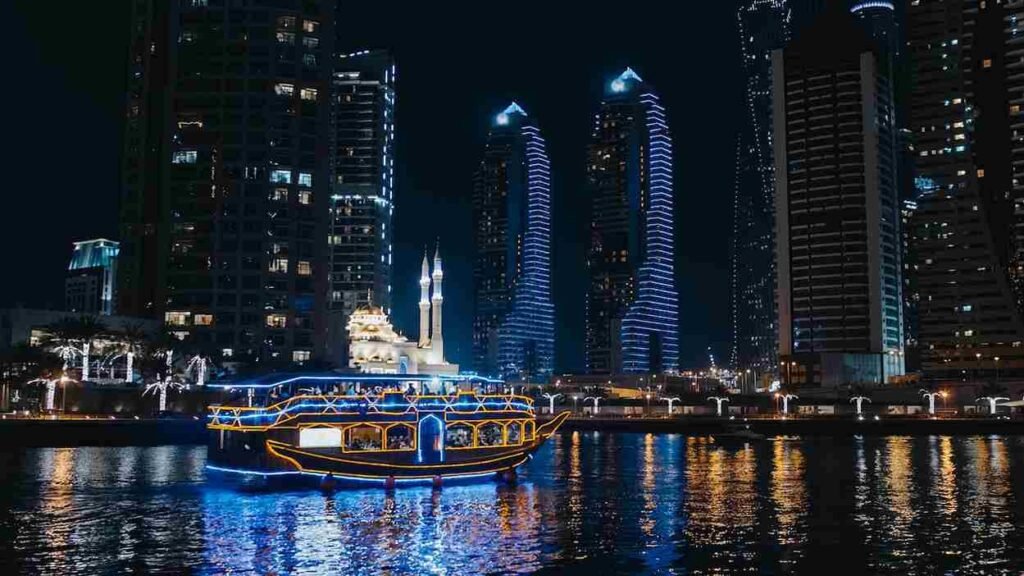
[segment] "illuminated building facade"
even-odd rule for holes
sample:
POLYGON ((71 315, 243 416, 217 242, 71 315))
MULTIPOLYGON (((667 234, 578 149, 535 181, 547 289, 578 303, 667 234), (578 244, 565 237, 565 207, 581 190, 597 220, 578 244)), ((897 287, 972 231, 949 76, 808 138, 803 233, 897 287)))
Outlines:
POLYGON ((108 316, 115 313, 117 297, 116 287, 117 264, 119 252, 119 243, 104 239, 75 242, 65 281, 65 309, 70 312, 108 316))
POLYGON ((121 211, 122 252, 119 267, 119 296, 124 313, 162 319, 178 336, 194 335, 198 341, 222 350, 224 355, 273 361, 303 361, 322 355, 326 301, 326 243, 330 193, 330 168, 327 158, 335 1, 253 0, 245 3, 204 0, 185 2, 133 1, 121 211))
POLYGON ((474 263, 474 319, 473 340, 475 368, 478 373, 501 376, 507 380, 545 382, 552 374, 554 355, 554 308, 551 296, 551 215, 550 168, 544 140, 537 126, 515 102, 495 117, 475 180, 473 203, 476 255, 474 263))
POLYGON ((333 76, 333 92, 331 96, 332 146, 332 191, 330 213, 328 295, 330 314, 328 339, 331 357, 343 360, 346 348, 344 331, 350 315, 359 307, 380 307, 389 315, 391 310, 392 218, 393 212, 396 85, 396 65, 387 51, 361 51, 339 57, 333 76))
POLYGON ((743 124, 737 144, 736 175, 733 211, 733 223, 731 275, 733 341, 731 363, 734 367, 759 373, 774 373, 777 366, 777 329, 774 304, 775 262, 773 251, 774 197, 774 165, 772 160, 771 83, 771 51, 784 45, 790 34, 790 10, 786 0, 749 0, 740 7, 738 14, 739 33, 745 83, 745 105, 743 124))
POLYGON ((587 178, 591 201, 591 235, 587 259, 589 279, 586 307, 586 364, 590 373, 659 373, 678 369, 678 301, 674 273, 673 163, 671 140, 664 110, 657 95, 632 69, 627 69, 608 84, 605 97, 595 118, 588 154, 587 178))
POLYGON ((404 336, 395 331, 388 318, 388 314, 383 308, 373 305, 360 306, 349 315, 346 329, 349 341, 348 365, 363 372, 382 374, 410 374, 455 375, 459 374, 459 365, 448 363, 444 355, 442 310, 443 306, 442 286, 443 278, 442 262, 438 251, 434 257, 432 272, 426 254, 423 258, 420 283, 421 288, 419 340, 411 342, 404 336))
POLYGON ((835 387, 853 384, 880 384, 904 373, 902 307, 900 209, 896 183, 897 154, 892 93, 886 60, 846 13, 836 12, 820 18, 818 24, 784 49, 772 52, 776 231, 780 360, 787 368, 781 371, 785 385, 835 387))
POLYGON ((1018 144, 1024 125, 1021 106, 1024 90, 1017 47, 1021 34, 1021 2, 920 1, 908 5, 908 44, 913 76, 911 99, 911 130, 914 138, 917 196, 910 237, 918 295, 917 310, 922 373, 925 379, 936 382, 962 382, 974 384, 997 377, 1020 377, 1024 372, 1024 328, 1021 311, 1021 216, 1024 212, 1024 170, 1018 167, 1024 157, 1018 144))

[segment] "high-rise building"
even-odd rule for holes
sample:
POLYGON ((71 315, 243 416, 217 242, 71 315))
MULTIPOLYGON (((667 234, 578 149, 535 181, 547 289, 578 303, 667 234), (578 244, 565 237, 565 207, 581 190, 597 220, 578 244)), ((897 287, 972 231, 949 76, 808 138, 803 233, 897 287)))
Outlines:
POLYGON ((853 384, 879 384, 904 373, 901 283, 900 209, 896 183, 896 139, 891 85, 885 59, 845 11, 833 11, 820 18, 817 24, 784 49, 773 51, 773 101, 776 228, 780 359, 786 369, 780 371, 785 384, 831 387, 853 384))
POLYGON ((338 57, 333 77, 333 91, 331 97, 332 146, 329 266, 329 345, 331 357, 344 366, 347 347, 345 328, 352 313, 359 307, 380 307, 386 315, 391 313, 392 217, 393 211, 396 84, 396 65, 388 52, 378 50, 352 53, 338 57))
MULTIPOLYGON (((777 328, 774 302, 775 267, 773 231, 774 221, 774 166, 772 158, 771 85, 771 51, 783 46, 789 37, 790 11, 786 0, 748 0, 738 10, 738 25, 745 85, 745 106, 742 127, 737 144, 736 172, 731 255, 733 341, 731 363, 734 367, 759 373, 774 373, 777 368, 777 328)), ((753 385, 755 377, 748 381, 753 385)))
POLYGON ((65 310, 72 312, 107 316, 115 314, 117 298, 116 279, 119 250, 118 242, 102 239, 74 242, 74 248, 65 281, 65 310))
POLYGON ((1021 215, 1024 211, 1024 169, 1019 168, 1021 135, 1024 130, 1021 102, 1024 97, 1019 50, 1023 13, 1022 2, 984 2, 976 0, 922 0, 908 5, 908 44, 912 70, 910 128, 914 138, 917 196, 910 237, 917 291, 918 340, 923 378, 937 383, 974 383, 999 377, 1020 377, 1024 371, 1024 326, 1022 322, 1020 281, 1021 215))
POLYGON ((231 355, 270 361, 303 361, 322 354, 325 317, 327 220, 330 193, 329 120, 335 1, 253 0, 244 3, 209 0, 178 1, 136 0, 132 11, 121 213, 122 249, 119 270, 119 296, 125 314, 160 318, 180 336, 190 335, 231 355))
POLYGON ((589 280, 586 308, 586 365, 590 373, 659 373, 678 369, 678 298, 674 274, 673 161, 671 140, 664 109, 656 92, 632 70, 628 68, 607 85, 604 98, 595 117, 588 154, 587 176, 591 203, 591 234, 587 260, 589 280))
POLYGON ((518 381, 545 381, 552 375, 554 355, 554 309, 551 292, 551 218, 550 169, 544 140, 536 123, 514 102, 495 117, 475 180, 473 202, 475 247, 474 278, 475 303, 473 341, 475 367, 478 372, 518 381))

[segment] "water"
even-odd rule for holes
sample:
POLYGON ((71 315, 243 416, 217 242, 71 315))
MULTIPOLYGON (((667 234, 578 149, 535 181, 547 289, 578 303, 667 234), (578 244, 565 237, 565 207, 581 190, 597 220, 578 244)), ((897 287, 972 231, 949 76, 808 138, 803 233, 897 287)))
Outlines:
POLYGON ((404 488, 390 494, 376 488, 325 495, 316 491, 244 493, 204 482, 205 447, 36 449, 0 456, 0 573, 87 574, 129 573, 218 574, 471 574, 525 572, 556 574, 662 573, 667 574, 1024 574, 1024 437, 923 437, 813 438, 772 441, 747 449, 717 449, 704 438, 670 435, 567 433, 553 438, 524 470, 516 487, 483 484, 442 489, 404 488))

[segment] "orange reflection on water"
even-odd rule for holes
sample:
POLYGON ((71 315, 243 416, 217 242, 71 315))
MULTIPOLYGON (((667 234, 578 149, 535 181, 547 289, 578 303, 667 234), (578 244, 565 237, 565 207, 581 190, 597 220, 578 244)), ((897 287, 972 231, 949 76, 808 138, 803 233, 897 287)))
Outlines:
POLYGON ((806 538, 806 533, 802 527, 807 513, 807 494, 805 474, 806 468, 805 458, 799 442, 780 439, 774 440, 770 487, 770 493, 776 514, 776 539, 780 545, 793 545, 803 542, 806 538))

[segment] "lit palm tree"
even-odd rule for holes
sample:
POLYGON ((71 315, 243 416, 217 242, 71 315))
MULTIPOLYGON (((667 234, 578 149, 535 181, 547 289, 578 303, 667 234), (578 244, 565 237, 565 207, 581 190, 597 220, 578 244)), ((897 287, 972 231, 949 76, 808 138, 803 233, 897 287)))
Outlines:
POLYGON ((712 401, 716 402, 716 415, 721 418, 722 415, 722 407, 724 402, 730 402, 729 398, 722 396, 712 396, 707 398, 708 401, 712 401))
POLYGON ((119 336, 122 352, 126 360, 126 365, 125 382, 131 384, 135 378, 135 360, 137 356, 142 354, 146 343, 148 339, 148 335, 143 329, 141 324, 135 323, 131 323, 124 326, 119 336))
POLYGON ((976 403, 984 401, 989 403, 989 414, 993 416, 996 414, 997 404, 1000 401, 1009 401, 1009 398, 1001 395, 1008 393, 1005 387, 990 381, 982 388, 981 393, 983 395, 976 399, 976 403))
POLYGON ((63 371, 66 372, 74 358, 80 354, 76 329, 72 318, 65 318, 47 327, 46 334, 41 343, 42 347, 59 357, 63 363, 63 371))
POLYGON ((158 408, 159 412, 165 412, 167 409, 167 391, 171 389, 179 390, 185 388, 185 385, 173 379, 170 375, 166 375, 162 378, 158 378, 144 387, 143 395, 154 391, 158 396, 158 408))
POLYGON ((872 404, 872 401, 870 397, 868 388, 862 384, 858 384, 851 387, 849 391, 850 397, 848 402, 856 404, 856 412, 858 416, 862 414, 862 405, 864 401, 872 404))

